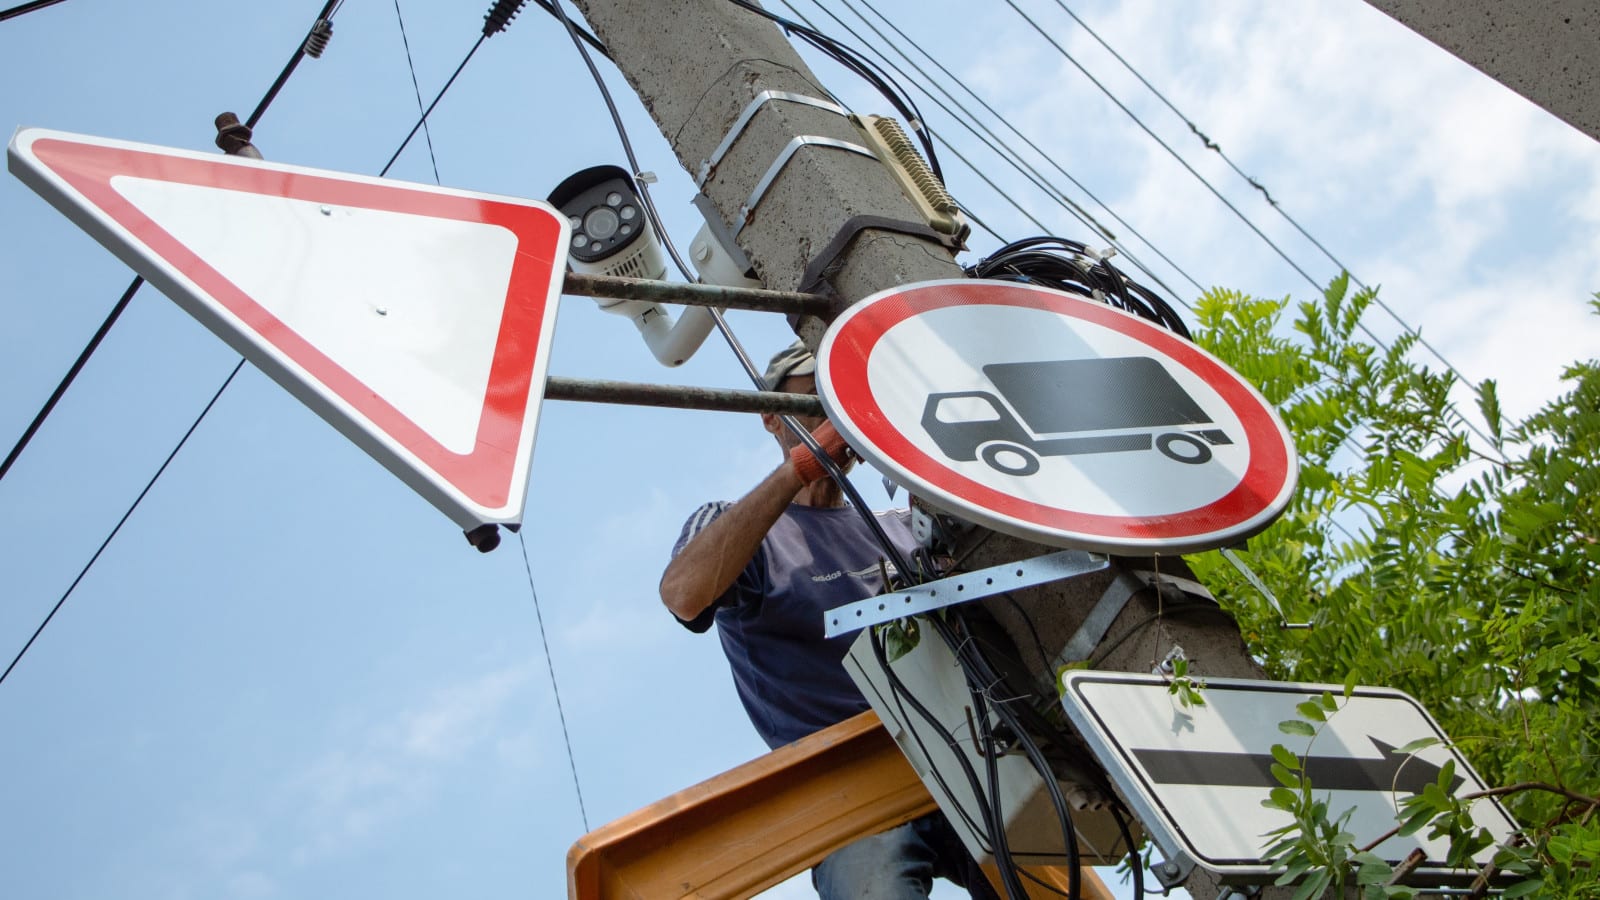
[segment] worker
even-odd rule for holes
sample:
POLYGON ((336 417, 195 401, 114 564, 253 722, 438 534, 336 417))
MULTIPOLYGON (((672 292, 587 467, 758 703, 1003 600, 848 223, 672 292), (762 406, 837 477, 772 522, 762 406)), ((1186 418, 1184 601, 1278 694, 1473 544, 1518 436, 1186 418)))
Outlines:
MULTIPOLYGON (((685 524, 659 586, 663 603, 685 628, 702 634, 716 624, 741 702, 759 735, 774 750, 870 708, 841 663, 855 635, 824 638, 823 612, 882 592, 884 573, 895 573, 861 512, 845 504, 842 491, 811 452, 774 413, 762 413, 762 422, 781 447, 785 460, 738 502, 713 502, 698 508, 685 524)), ((937 812, 834 851, 811 871, 821 900, 927 898, 935 876, 950 879, 980 900, 997 896, 943 815, 937 812)), ((798 341, 772 358, 762 382, 767 390, 816 394, 815 359, 798 341)), ((853 457, 833 425, 821 417, 796 417, 834 462, 847 468, 853 457)), ((906 510, 872 514, 904 559, 915 546, 906 510)))

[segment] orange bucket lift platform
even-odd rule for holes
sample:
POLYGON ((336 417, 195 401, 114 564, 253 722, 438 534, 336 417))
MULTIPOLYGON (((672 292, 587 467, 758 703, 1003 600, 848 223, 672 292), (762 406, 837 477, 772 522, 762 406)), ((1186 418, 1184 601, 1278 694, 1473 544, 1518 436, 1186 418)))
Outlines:
MULTIPOLYGON (((656 802, 586 834, 572 846, 567 857, 569 900, 673 900, 677 898, 748 898, 812 866, 837 847, 935 811, 937 805, 873 711, 868 711, 656 802)), ((1059 897, 1067 891, 1068 871, 1058 867, 1030 867, 1027 872, 1056 889, 1052 891, 1029 884, 1030 897, 1059 897)), ((1112 895, 1093 870, 1083 869, 1080 882, 1082 900, 1112 900, 1112 895)), ((985 866, 998 891, 997 873, 985 866)))

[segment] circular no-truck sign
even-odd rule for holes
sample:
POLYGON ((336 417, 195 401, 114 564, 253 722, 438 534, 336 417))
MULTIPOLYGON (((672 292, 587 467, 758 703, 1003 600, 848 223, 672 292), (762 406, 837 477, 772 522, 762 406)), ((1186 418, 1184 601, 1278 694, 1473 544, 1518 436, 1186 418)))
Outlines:
POLYGON ((819 349, 818 390, 830 419, 853 448, 892 479, 939 506, 1005 533, 1054 545, 1110 552, 1193 552, 1229 545, 1262 530, 1285 508, 1295 486, 1297 467, 1292 441, 1279 416, 1251 385, 1215 357, 1179 336, 1131 314, 1072 294, 1016 283, 969 279, 925 282, 880 292, 853 306, 831 325, 819 349))

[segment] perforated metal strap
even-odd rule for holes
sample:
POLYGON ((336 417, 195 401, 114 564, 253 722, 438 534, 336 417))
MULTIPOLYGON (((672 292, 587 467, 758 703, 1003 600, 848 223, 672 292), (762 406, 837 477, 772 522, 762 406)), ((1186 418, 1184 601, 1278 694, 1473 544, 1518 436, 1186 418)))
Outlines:
POLYGON ((961 602, 979 599, 1008 591, 1034 586, 1105 569, 1110 564, 1107 557, 1078 550, 1064 550, 1042 556, 964 573, 838 607, 827 612, 824 621, 826 637, 833 637, 909 615, 927 612, 961 602))

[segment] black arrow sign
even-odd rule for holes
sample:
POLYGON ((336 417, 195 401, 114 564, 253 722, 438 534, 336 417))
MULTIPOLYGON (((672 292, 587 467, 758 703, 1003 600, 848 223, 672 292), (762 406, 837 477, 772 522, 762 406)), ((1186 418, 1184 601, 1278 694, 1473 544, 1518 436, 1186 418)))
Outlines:
MULTIPOLYGON (((1419 793, 1428 784, 1437 782, 1441 768, 1411 755, 1397 752, 1395 747, 1369 736, 1367 737, 1382 754, 1380 758, 1312 757, 1304 761, 1305 773, 1314 789, 1419 793)), ((1158 749, 1135 749, 1131 751, 1156 783, 1272 788, 1280 784, 1270 771, 1275 760, 1271 755, 1158 749)), ((1465 779, 1456 774, 1449 788, 1452 796, 1465 779)))

